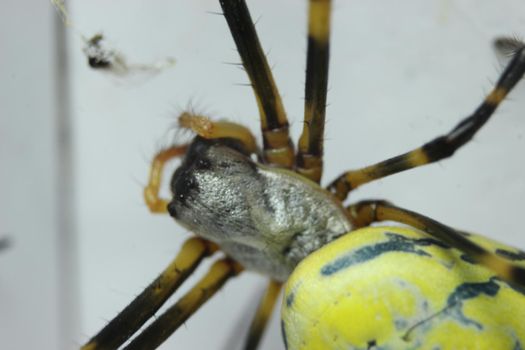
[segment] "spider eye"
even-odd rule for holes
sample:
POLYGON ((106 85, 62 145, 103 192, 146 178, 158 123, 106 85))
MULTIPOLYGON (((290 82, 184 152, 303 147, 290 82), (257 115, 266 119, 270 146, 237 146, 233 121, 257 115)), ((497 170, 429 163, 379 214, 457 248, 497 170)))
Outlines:
POLYGON ((173 196, 173 201, 176 201, 180 203, 185 203, 188 196, 189 192, 194 191, 199 191, 199 186, 196 178, 194 173, 195 167, 184 167, 184 166, 177 169, 174 174, 172 178, 171 184, 171 188, 173 196))
POLYGON ((196 163, 196 169, 203 170, 209 170, 211 167, 211 163, 209 159, 204 158, 200 158, 196 163))

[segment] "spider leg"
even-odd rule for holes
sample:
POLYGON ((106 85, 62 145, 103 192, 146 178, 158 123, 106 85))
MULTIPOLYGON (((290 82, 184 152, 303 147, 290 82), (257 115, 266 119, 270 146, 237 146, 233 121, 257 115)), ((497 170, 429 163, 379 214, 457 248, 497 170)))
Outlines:
POLYGON ((396 173, 438 161, 453 155, 455 151, 468 142, 487 121, 510 91, 525 74, 525 47, 521 47, 515 54, 501 75, 492 91, 486 97, 479 107, 471 115, 464 119, 453 129, 447 134, 439 137, 414 150, 367 167, 347 172, 341 175, 331 183, 328 187, 339 199, 344 200, 349 192, 361 185, 396 173))
POLYGON ((493 271, 502 278, 510 282, 516 283, 521 286, 525 286, 525 267, 518 265, 475 243, 463 234, 441 223, 423 215, 401 208, 395 206, 385 201, 377 200, 370 200, 368 201, 362 201, 347 207, 351 221, 355 223, 357 227, 370 225, 372 223, 380 221, 392 221, 405 224, 421 230, 447 244, 464 252, 477 262, 493 271))
POLYGON ((319 184, 322 175, 323 165, 323 143, 329 63, 329 47, 331 0, 309 0, 308 40, 305 97, 304 124, 302 133, 299 141, 296 159, 296 171, 319 184))
POLYGON ((215 262, 205 276, 188 292, 174 305, 161 315, 140 334, 129 343, 124 349, 128 350, 145 349, 154 349, 158 347, 190 317, 201 305, 215 294, 229 278, 234 277, 242 271, 242 267, 236 262, 228 258, 224 258, 215 262))
POLYGON ((116 349, 134 334, 164 303, 177 289, 184 281, 197 267, 204 258, 210 255, 217 250, 217 247, 212 243, 199 238, 192 238, 186 241, 178 255, 158 277, 122 311, 112 320, 96 335, 92 339, 80 349, 85 350, 116 349))
POLYGON ((160 198, 159 195, 163 169, 166 162, 174 158, 184 155, 189 145, 182 145, 180 146, 174 146, 164 149, 163 149, 156 154, 150 168, 149 181, 143 192, 144 199, 151 212, 156 213, 167 213, 167 206, 169 202, 168 200, 160 198))
POLYGON ((261 339, 273 310, 278 296, 282 286, 282 283, 271 280, 268 285, 255 314, 249 329, 243 350, 256 350, 261 339))
POLYGON ((236 123, 225 121, 212 121, 207 117, 186 112, 179 115, 179 126, 190 129, 200 136, 207 139, 222 138, 233 138, 241 142, 249 153, 257 153, 257 147, 255 138, 248 128, 236 123))
POLYGON ((293 145, 289 136, 289 126, 283 104, 264 53, 262 49, 246 4, 244 0, 220 0, 220 4, 238 50, 244 67, 249 77, 257 102, 260 114, 264 151, 263 158, 265 162, 292 169, 294 161, 293 145))

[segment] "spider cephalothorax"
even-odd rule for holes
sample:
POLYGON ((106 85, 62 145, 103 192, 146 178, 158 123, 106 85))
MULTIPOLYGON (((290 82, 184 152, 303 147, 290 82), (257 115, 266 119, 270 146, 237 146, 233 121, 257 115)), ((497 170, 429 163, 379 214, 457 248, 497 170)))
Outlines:
POLYGON ((230 256, 241 263, 245 268, 260 272, 280 281, 285 281, 297 263, 315 250, 345 233, 350 231, 352 227, 342 206, 332 195, 321 188, 315 183, 305 179, 291 171, 263 165, 252 160, 241 145, 231 139, 218 139, 208 140, 198 136, 192 142, 181 165, 174 173, 171 184, 173 197, 168 206, 169 213, 180 223, 200 236, 216 243, 230 256))

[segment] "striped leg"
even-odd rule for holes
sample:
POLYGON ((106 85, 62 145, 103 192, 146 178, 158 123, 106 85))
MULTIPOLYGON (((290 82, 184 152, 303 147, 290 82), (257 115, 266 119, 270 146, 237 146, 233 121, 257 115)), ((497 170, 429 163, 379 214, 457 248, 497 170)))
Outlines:
POLYGON ((412 151, 364 168, 344 173, 331 183, 328 187, 339 199, 344 200, 349 192, 361 185, 396 173, 438 161, 451 156, 462 146, 470 140, 475 134, 488 120, 501 102, 523 76, 525 72, 525 47, 521 47, 515 54, 507 66, 493 89, 473 114, 463 120, 446 135, 439 137, 412 151))
POLYGON ((279 295, 282 285, 280 282, 270 281, 264 295, 263 296, 250 326, 244 347, 244 350, 256 350, 264 332, 275 305, 276 300, 279 295))
POLYGON ((140 334, 135 338, 123 349, 130 350, 136 350, 140 349, 145 350, 155 349, 159 346, 189 318, 193 314, 197 311, 200 306, 215 294, 229 278, 234 277, 242 271, 242 267, 234 261, 228 258, 224 258, 214 263, 207 274, 188 292, 174 305, 161 315, 140 334))
POLYGON ((284 108, 270 69, 256 33, 249 11, 244 0, 220 0, 220 4, 238 50, 254 91, 260 113, 264 147, 264 153, 263 158, 265 162, 292 169, 294 161, 293 145, 289 136, 289 127, 284 108))
POLYGON ((307 65, 306 74, 305 97, 304 124, 302 133, 299 142, 296 160, 296 171, 314 181, 319 183, 322 175, 323 165, 323 141, 328 77, 331 0, 310 0, 309 10, 308 33, 307 65))
POLYGON ((85 345, 80 349, 89 350, 116 349, 134 334, 164 303, 196 268, 204 258, 212 254, 217 248, 214 244, 198 238, 190 238, 183 246, 179 254, 161 274, 139 295, 122 311, 85 345))
POLYGON ((477 262, 493 271, 505 280, 515 283, 525 288, 525 268, 503 258, 471 241, 463 234, 445 225, 423 215, 404 209, 395 206, 385 201, 370 200, 372 201, 363 201, 348 207, 347 209, 353 222, 359 227, 366 226, 379 221, 392 221, 405 224, 421 230, 444 243, 460 250, 464 252, 477 262))

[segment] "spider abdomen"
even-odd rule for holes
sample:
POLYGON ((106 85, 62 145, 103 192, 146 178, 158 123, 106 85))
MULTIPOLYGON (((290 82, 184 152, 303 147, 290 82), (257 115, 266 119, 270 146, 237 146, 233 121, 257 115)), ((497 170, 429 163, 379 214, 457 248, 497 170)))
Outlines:
POLYGON ((269 167, 252 161, 240 146, 221 139, 211 140, 197 137, 192 143, 182 164, 173 175, 171 186, 173 198, 169 206, 170 213, 177 221, 197 234, 220 245, 222 249, 248 269, 257 271, 281 281, 285 280, 299 261, 322 246, 352 229, 343 208, 331 195, 316 184, 290 171, 269 167))
MULTIPOLYGON (((302 261, 288 280, 282 304, 282 324, 284 337, 289 349, 499 349, 522 349, 525 338, 525 301, 523 288, 508 283, 495 276, 494 272, 472 261, 462 252, 438 241, 415 229, 395 227, 365 227, 326 245, 302 261)), ((521 251, 470 233, 470 239, 501 256, 514 258, 521 263, 521 251)))

